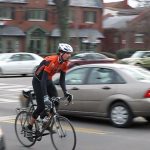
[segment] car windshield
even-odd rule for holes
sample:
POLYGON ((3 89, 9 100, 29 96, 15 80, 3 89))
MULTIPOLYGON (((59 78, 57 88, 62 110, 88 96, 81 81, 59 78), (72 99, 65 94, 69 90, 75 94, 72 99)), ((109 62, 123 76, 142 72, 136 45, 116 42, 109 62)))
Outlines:
POLYGON ((9 57, 9 54, 0 54, 0 61, 3 61, 9 57))
POLYGON ((142 57, 144 53, 145 52, 139 51, 135 52, 131 57, 132 58, 142 58, 142 57))
POLYGON ((97 53, 79 53, 81 54, 77 54, 71 57, 73 58, 70 59, 95 59, 93 60, 98 59, 106 59, 107 57, 105 55, 97 53))
POLYGON ((73 56, 72 55, 71 59, 81 59, 85 57, 87 55, 85 54, 77 54, 73 56))
POLYGON ((124 68, 123 71, 132 77, 137 80, 142 80, 140 81, 145 80, 150 80, 150 71, 147 70, 143 68, 139 67, 130 67, 128 68, 124 68))

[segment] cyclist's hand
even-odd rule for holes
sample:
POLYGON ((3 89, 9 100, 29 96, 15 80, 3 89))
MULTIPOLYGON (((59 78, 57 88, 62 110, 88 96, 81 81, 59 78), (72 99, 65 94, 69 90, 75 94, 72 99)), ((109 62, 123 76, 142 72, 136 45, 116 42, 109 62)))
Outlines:
POLYGON ((50 108, 51 106, 51 102, 48 95, 45 95, 44 98, 44 104, 50 108))
POLYGON ((68 102, 70 103, 73 99, 73 95, 71 94, 67 91, 64 93, 65 97, 67 97, 68 102))

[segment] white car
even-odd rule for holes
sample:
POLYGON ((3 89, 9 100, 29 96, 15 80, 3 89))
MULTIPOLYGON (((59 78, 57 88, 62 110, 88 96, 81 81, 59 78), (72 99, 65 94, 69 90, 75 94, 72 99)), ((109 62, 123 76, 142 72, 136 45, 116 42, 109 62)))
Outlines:
POLYGON ((0 54, 0 75, 22 75, 24 76, 28 74, 33 74, 33 73, 37 67, 43 59, 42 57, 36 54, 32 53, 21 52, 19 53, 4 53, 0 54))
POLYGON ((5 141, 3 132, 1 126, 0 128, 0 150, 5 150, 5 141))

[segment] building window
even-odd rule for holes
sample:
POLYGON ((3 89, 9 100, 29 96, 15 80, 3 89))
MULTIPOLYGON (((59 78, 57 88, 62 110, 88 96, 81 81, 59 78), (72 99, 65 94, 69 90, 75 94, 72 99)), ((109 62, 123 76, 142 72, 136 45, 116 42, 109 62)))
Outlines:
POLYGON ((42 40, 40 39, 31 39, 30 42, 30 47, 29 48, 30 52, 33 52, 40 53, 41 48, 42 44, 42 40))
POLYGON ((135 43, 144 43, 144 35, 142 34, 135 34, 135 43))
POLYGON ((45 10, 39 10, 35 9, 37 10, 28 10, 27 15, 27 19, 31 21, 32 19, 32 21, 36 21, 43 20, 41 21, 45 20, 46 16, 45 18, 46 12, 45 10))
POLYGON ((69 13, 69 17, 68 21, 71 22, 73 22, 75 19, 75 11, 74 10, 70 10, 69 13))
POLYGON ((50 51, 52 53, 57 53, 58 52, 57 49, 58 45, 60 41, 60 39, 58 38, 54 38, 51 40, 50 51))
POLYGON ((96 21, 96 12, 92 11, 85 11, 84 14, 84 22, 87 23, 95 23, 96 21))
POLYGON ((114 36, 113 41, 113 43, 119 43, 120 39, 119 40, 119 36, 114 36))
POLYGON ((12 9, 10 8, 6 8, 2 7, 4 8, 0 7, 0 19, 12 19, 12 9))

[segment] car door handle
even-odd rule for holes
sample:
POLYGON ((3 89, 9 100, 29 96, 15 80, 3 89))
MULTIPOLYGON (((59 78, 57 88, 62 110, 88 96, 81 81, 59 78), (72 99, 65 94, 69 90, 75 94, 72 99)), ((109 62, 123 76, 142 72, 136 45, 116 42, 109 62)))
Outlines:
POLYGON ((75 87, 74 87, 70 90, 79 90, 79 88, 75 87))
POLYGON ((107 86, 103 86, 105 87, 102 87, 102 89, 107 90, 111 89, 111 88, 107 86))

